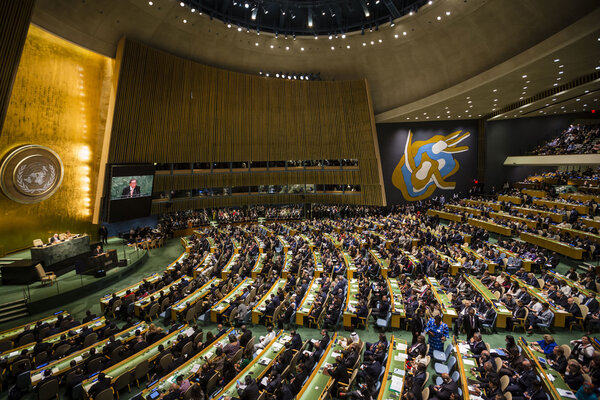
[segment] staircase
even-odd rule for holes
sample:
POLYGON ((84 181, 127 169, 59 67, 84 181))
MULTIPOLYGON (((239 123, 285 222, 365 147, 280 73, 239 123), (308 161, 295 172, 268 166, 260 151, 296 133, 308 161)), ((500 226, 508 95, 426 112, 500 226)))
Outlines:
POLYGON ((4 323, 13 320, 21 318, 29 315, 29 311, 26 299, 20 299, 8 303, 0 304, 0 323, 4 323))

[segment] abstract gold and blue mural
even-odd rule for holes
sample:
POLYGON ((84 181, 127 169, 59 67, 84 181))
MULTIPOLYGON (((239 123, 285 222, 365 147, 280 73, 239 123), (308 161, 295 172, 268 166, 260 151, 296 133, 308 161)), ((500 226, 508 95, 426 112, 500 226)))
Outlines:
POLYGON ((451 196, 453 191, 466 191, 475 177, 477 161, 476 142, 476 124, 470 121, 454 121, 456 122, 409 124, 378 124, 377 126, 386 195, 388 204, 393 204, 423 200, 440 195, 451 196))

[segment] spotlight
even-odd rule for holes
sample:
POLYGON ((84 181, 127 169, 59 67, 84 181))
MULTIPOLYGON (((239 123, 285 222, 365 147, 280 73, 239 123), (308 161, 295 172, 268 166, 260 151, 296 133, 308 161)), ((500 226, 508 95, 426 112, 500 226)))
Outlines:
POLYGON ((252 20, 256 20, 257 16, 258 8, 255 8, 252 10, 251 17, 252 20))

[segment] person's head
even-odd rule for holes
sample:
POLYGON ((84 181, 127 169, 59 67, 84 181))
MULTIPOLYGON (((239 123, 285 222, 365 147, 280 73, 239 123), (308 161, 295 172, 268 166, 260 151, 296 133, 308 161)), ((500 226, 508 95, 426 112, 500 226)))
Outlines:
POLYGON ((590 382, 584 382, 582 386, 583 388, 584 393, 588 394, 592 394, 593 393, 595 388, 593 384, 590 382))
POLYGON ((248 373, 245 377, 245 384, 248 385, 252 383, 252 378, 248 373))
POLYGON ((479 342, 480 341, 482 340, 482 337, 480 333, 478 332, 476 333, 474 333, 473 337, 475 341, 479 342))
POLYGON ((468 311, 468 312, 470 316, 474 316, 475 314, 475 310, 474 308, 470 308, 468 311))
POLYGON ((417 366, 417 371, 420 372, 425 372, 427 368, 427 365, 424 363, 419 363, 417 366))
POLYGON ((555 341, 552 335, 546 334, 543 337, 544 341, 548 344, 550 344, 554 342, 555 341))
POLYGON ((436 315, 434 318, 434 321, 436 325, 440 325, 442 320, 441 316, 440 315, 436 315))
POLYGON ((516 344, 515 339, 512 335, 506 335, 505 340, 506 344, 511 347, 515 345, 516 344))
POLYGON ((444 373, 441 375, 441 379, 442 378, 444 382, 449 382, 450 378, 451 379, 448 373, 444 373))
POLYGON ((324 338, 327 334, 327 330, 323 329, 321 330, 321 334, 324 338))
POLYGON ((581 369, 581 365, 575 360, 569 360, 567 366, 567 371, 571 374, 577 374, 579 373, 581 369))
POLYGON ((571 305, 575 302, 574 301, 572 297, 569 297, 567 300, 568 304, 571 305))
POLYGON ((557 358, 563 356, 564 354, 564 350, 560 346, 556 346, 555 348, 554 346, 553 352, 554 354, 557 358))
POLYGON ((528 360, 524 360, 522 363, 522 368, 525 370, 529 370, 531 367, 531 362, 528 360))
POLYGON ((490 361, 486 361, 484 364, 484 369, 488 372, 492 372, 494 369, 494 364, 490 361))
POLYGON ((417 342, 420 343, 425 343, 425 337, 423 335, 419 335, 417 338, 417 342))
POLYGON ((137 180, 135 179, 130 179, 129 184, 129 185, 131 188, 135 188, 137 185, 137 180))
POLYGON ((98 376, 98 381, 104 381, 106 378, 105 374, 102 372, 100 372, 98 376))
POLYGON ((584 335, 581 340, 581 341, 583 345, 587 345, 591 344, 591 340, 589 336, 585 335, 584 335))
POLYGON ((182 375, 178 375, 176 379, 177 384, 180 385, 181 385, 181 384, 183 381, 183 377, 182 375))
POLYGON ((542 303, 542 309, 545 311, 549 309, 549 304, 547 303, 542 303))
POLYGON ((234 334, 230 334, 229 337, 229 339, 230 343, 234 343, 237 342, 237 338, 234 334))

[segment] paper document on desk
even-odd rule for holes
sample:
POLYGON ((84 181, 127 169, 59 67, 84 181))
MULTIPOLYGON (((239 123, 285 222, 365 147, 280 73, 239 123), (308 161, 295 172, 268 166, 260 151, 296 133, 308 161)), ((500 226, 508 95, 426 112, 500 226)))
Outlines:
POLYGON ((393 374, 400 376, 404 376, 405 374, 405 370, 397 368, 395 368, 393 372, 393 374))
POLYGON ((403 380, 404 379, 393 376, 392 377, 392 381, 390 386, 390 390, 400 393, 402 392, 403 384, 403 380))
POLYGON ((407 348, 407 344, 403 343, 399 343, 396 345, 396 349, 402 351, 402 350, 406 350, 407 348))
POLYGON ((340 353, 336 352, 332 352, 331 355, 333 358, 336 358, 341 355, 340 353))
POLYGON ((463 359, 463 364, 466 365, 475 366, 475 362, 474 361, 469 359, 465 359, 464 361, 463 359))
POLYGON ((470 347, 468 345, 461 343, 459 345, 458 343, 459 350, 461 354, 465 354, 469 352, 470 351, 470 347))
POLYGON ((198 364, 193 364, 193 365, 190 371, 191 371, 192 374, 194 374, 200 369, 200 365, 198 364))
POLYGON ((575 399, 576 398, 575 394, 571 391, 563 389, 557 388, 557 392, 558 392, 560 396, 564 397, 571 398, 575 399))
POLYGON ((183 332, 187 337, 189 337, 194 334, 195 330, 192 328, 188 328, 187 330, 183 332))
POLYGON ((408 359, 407 354, 401 353, 399 354, 397 354, 394 358, 395 361, 401 361, 399 362, 405 361, 408 359))

